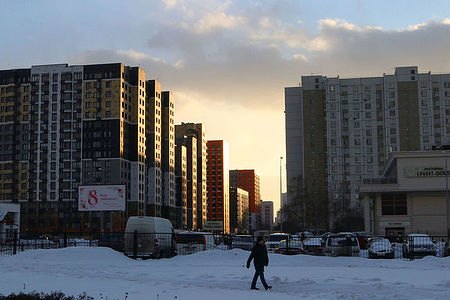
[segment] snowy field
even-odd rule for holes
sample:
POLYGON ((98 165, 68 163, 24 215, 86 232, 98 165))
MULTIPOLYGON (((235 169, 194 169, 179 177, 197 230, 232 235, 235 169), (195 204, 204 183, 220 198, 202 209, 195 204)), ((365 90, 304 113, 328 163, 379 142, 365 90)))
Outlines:
MULTIPOLYGON (((293 256, 284 256, 277 254, 269 254, 270 264, 265 273, 268 283, 274 287, 271 291, 259 290, 249 290, 250 282, 254 272, 253 267, 249 270, 244 267, 249 253, 238 249, 227 251, 208 251, 186 256, 180 256, 169 259, 136 261, 108 248, 96 247, 76 247, 50 250, 29 250, 14 256, 0 257, 0 294, 23 291, 42 291, 47 292, 60 290, 68 295, 78 295, 84 292, 96 299, 124 299, 127 291, 129 299, 189 300, 194 299, 232 300, 241 299, 411 299, 448 299, 450 292, 450 258, 441 258, 429 257, 414 261, 392 260, 370 260, 362 258, 340 257, 336 258, 301 255, 293 256)), ((262 287, 258 281, 258 287, 262 287)))

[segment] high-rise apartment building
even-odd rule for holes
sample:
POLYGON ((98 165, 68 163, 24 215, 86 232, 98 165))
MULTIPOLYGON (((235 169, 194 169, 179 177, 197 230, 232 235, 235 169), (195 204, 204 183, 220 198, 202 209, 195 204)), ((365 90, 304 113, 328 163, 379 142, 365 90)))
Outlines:
POLYGON ((207 221, 223 221, 223 231, 229 234, 230 230, 229 187, 229 155, 228 144, 222 140, 214 140, 210 141, 207 141, 207 179, 208 201, 208 214, 207 221))
POLYGON ((187 197, 187 174, 188 166, 187 149, 185 145, 177 139, 175 149, 175 159, 176 191, 176 221, 174 227, 178 229, 188 229, 188 221, 187 208, 188 204, 187 197))
POLYGON ((252 169, 247 170, 230 170, 230 186, 240 188, 247 191, 249 194, 249 231, 252 232, 258 229, 261 224, 261 208, 260 204, 261 200, 260 187, 260 177, 258 173, 252 169))
MULTIPOLYGON (((186 190, 186 213, 187 223, 186 228, 190 230, 197 230, 197 140, 195 136, 190 136, 180 135, 180 128, 177 124, 175 128, 176 140, 176 146, 184 146, 186 149, 186 179, 187 183, 186 190)), ((179 175, 177 172, 176 176, 177 180, 177 195, 179 190, 178 184, 179 180, 179 175)), ((178 171, 179 167, 176 162, 176 168, 178 171)))
POLYGON ((116 212, 112 215, 106 214, 104 228, 123 229, 126 215, 144 215, 145 211, 145 94, 145 72, 137 67, 130 67, 118 64, 71 66, 66 64, 34 66, 29 69, 0 71, 0 97, 1 101, 0 124, 1 132, 0 167, 2 175, 2 184, 0 188, 1 200, 21 203, 22 227, 31 231, 60 230, 96 230, 100 227, 98 213, 79 213, 77 205, 78 196, 77 187, 81 184, 124 184, 126 188, 127 213, 116 212))
POLYGON ((173 94, 169 91, 163 91, 161 94, 161 108, 162 115, 161 119, 162 123, 161 129, 162 155, 162 180, 163 184, 162 197, 162 216, 170 220, 174 223, 176 223, 175 192, 175 135, 174 112, 174 99, 173 94))
POLYGON ((428 150, 432 147, 450 143, 450 78, 450 74, 419 73, 417 67, 397 67, 394 74, 384 74, 380 77, 342 79, 338 77, 330 78, 319 75, 301 77, 301 87, 289 87, 285 89, 285 96, 288 205, 297 205, 300 212, 299 220, 301 227, 312 229, 332 229, 336 220, 345 216, 350 211, 359 211, 361 203, 358 198, 359 184, 366 178, 376 178, 380 176, 387 156, 392 151, 428 150))
POLYGON ((230 227, 232 232, 237 233, 248 233, 248 211, 249 211, 248 207, 249 203, 249 193, 242 189, 235 187, 230 187, 230 227))
POLYGON ((274 214, 273 201, 261 201, 261 214, 262 224, 261 228, 264 229, 271 231, 273 230, 273 222, 274 214))
MULTIPOLYGON (((192 209, 193 213, 196 213, 196 217, 192 216, 193 224, 192 229, 202 229, 204 223, 207 219, 207 149, 206 142, 207 144, 205 126, 200 123, 182 123, 176 126, 176 136, 180 137, 184 136, 189 137, 194 137, 196 140, 196 151, 197 151, 195 159, 197 163, 196 170, 196 176, 193 175, 194 169, 194 165, 192 165, 192 181, 188 182, 188 205, 190 205, 189 194, 196 195, 197 199, 192 201, 193 208, 192 209)), ((193 153, 192 159, 194 159, 194 155, 193 153)), ((188 171, 188 177, 190 172, 188 171)), ((188 151, 189 153, 189 146, 188 151)), ((189 165, 189 158, 188 163, 189 165)))
POLYGON ((162 119, 161 96, 161 84, 156 80, 148 80, 146 83, 146 105, 145 116, 146 152, 146 166, 147 170, 146 183, 146 215, 161 217, 162 215, 162 188, 163 184, 161 167, 162 155, 162 144, 161 137, 162 119))

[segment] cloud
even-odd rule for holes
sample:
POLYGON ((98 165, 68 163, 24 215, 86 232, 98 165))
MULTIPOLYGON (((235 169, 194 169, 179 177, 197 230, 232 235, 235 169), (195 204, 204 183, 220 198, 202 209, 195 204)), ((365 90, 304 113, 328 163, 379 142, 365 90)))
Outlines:
MULTIPOLYGON (((197 22, 193 25, 193 29, 196 33, 201 34, 209 33, 216 29, 229 29, 237 26, 244 23, 244 19, 241 17, 235 17, 227 14, 223 11, 216 11, 208 14, 203 17, 197 22)), ((184 22, 184 28, 189 28, 191 27, 184 22)))
POLYGON ((450 36, 450 24, 448 20, 432 21, 413 27, 396 30, 386 30, 376 27, 355 25, 342 20, 326 19, 319 21, 319 32, 314 36, 299 28, 294 28, 290 25, 284 25, 281 21, 262 16, 256 20, 252 17, 245 18, 256 27, 248 28, 223 28, 221 34, 210 32, 200 32, 174 24, 165 24, 148 41, 148 49, 143 51, 130 50, 102 50, 85 52, 73 58, 77 63, 90 62, 99 62, 112 59, 143 67, 149 76, 159 78, 165 88, 182 93, 195 93, 204 104, 219 103, 228 103, 254 109, 280 109, 283 105, 283 90, 285 86, 297 85, 301 75, 313 73, 331 76, 381 76, 383 72, 392 73, 394 67, 404 65, 418 65, 421 71, 444 72, 450 69, 448 54, 450 50, 450 43, 442 37, 450 36), (265 31, 261 29, 271 23, 271 28, 265 31))

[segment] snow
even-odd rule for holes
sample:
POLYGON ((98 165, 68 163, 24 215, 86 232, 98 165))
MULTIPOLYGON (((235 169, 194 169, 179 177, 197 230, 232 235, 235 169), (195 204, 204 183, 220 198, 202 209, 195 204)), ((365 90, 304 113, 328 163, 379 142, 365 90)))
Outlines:
POLYGON ((450 258, 425 257, 424 259, 410 261, 398 259, 392 260, 372 260, 356 257, 326 257, 302 255, 288 256, 277 254, 269 254, 270 263, 265 273, 268 283, 274 287, 271 291, 261 290, 257 291, 249 290, 254 270, 244 268, 249 252, 238 249, 227 251, 205 251, 190 255, 158 260, 133 260, 109 248, 97 247, 72 247, 63 249, 28 250, 14 256, 0 257, 0 293, 7 294, 23 290, 48 292, 60 290, 69 295, 78 295, 84 292, 96 299, 124 299, 127 291, 129 299, 152 299, 169 300, 212 299, 216 300, 245 299, 398 299, 446 299, 450 293, 450 258))

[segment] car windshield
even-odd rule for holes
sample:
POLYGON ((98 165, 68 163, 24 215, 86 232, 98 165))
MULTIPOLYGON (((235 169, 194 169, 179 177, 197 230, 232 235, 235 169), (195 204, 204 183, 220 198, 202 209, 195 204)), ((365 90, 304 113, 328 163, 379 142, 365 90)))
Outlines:
POLYGON ((414 245, 433 245, 433 243, 430 237, 426 236, 413 236, 413 241, 414 245))
POLYGON ((333 237, 329 239, 328 245, 335 246, 357 246, 357 239, 354 237, 333 237))
POLYGON ((322 242, 323 241, 319 238, 308 238, 310 239, 306 239, 304 242, 305 245, 317 246, 321 246, 322 242))
POLYGON ((371 243, 371 247, 390 247, 392 246, 390 242, 388 240, 384 239, 382 240, 378 240, 374 241, 371 243))
MULTIPOLYGON (((291 241, 293 240, 289 241, 289 248, 302 248, 302 243, 299 241, 291 241)), ((279 244, 279 248, 286 248, 287 246, 287 242, 286 240, 282 240, 279 244)))
POLYGON ((202 244, 204 243, 204 239, 203 235, 199 234, 178 234, 177 237, 177 243, 184 244, 202 244))
POLYGON ((253 241, 252 237, 236 237, 234 240, 234 242, 239 243, 253 243, 253 241))
POLYGON ((286 235, 270 235, 268 239, 269 242, 278 242, 284 240, 285 240, 289 237, 286 235))

